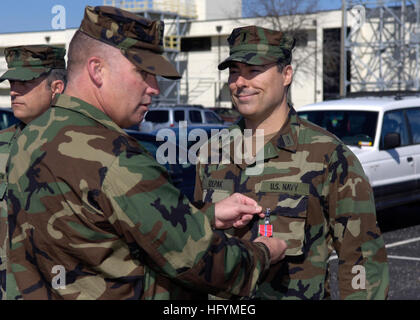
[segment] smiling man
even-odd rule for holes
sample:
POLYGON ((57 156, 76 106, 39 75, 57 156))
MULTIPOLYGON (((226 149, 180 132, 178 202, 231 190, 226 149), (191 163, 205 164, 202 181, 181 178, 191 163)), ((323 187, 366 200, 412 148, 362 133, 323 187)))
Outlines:
MULTIPOLYGON (((243 117, 230 131, 250 129, 258 136, 258 128, 264 131, 264 148, 253 148, 253 155, 264 159, 263 173, 258 175, 249 174, 257 163, 203 164, 212 162, 207 161, 197 165, 195 199, 210 202, 219 201, 232 193, 239 192, 256 200, 267 214, 264 218, 255 217, 244 229, 226 231, 243 239, 253 239, 262 235, 285 240, 288 246, 283 264, 272 265, 264 283, 260 285, 255 297, 259 299, 326 299, 330 298, 329 285, 328 259, 334 248, 339 258, 339 286, 341 299, 383 299, 387 296, 389 280, 387 260, 384 243, 376 221, 375 205, 370 185, 356 156, 336 137, 319 127, 299 117, 294 109, 287 101, 287 93, 292 81, 293 71, 291 64, 294 40, 284 33, 255 26, 234 29, 229 38, 230 56, 219 65, 220 71, 229 68, 229 87, 233 103, 243 117), (222 181, 219 187, 212 181, 222 181)), ((232 151, 234 142, 229 142, 232 151)))
POLYGON ((11 144, 29 122, 39 116, 49 108, 53 99, 57 93, 62 93, 65 87, 66 80, 65 59, 65 48, 46 45, 29 45, 5 48, 5 53, 8 69, 0 78, 0 82, 9 79, 10 85, 11 104, 14 115, 21 122, 0 132, 0 299, 14 299, 18 295, 10 269, 6 277, 7 264, 8 235, 7 226, 7 204, 5 198, 7 183, 5 179, 5 171, 11 144))

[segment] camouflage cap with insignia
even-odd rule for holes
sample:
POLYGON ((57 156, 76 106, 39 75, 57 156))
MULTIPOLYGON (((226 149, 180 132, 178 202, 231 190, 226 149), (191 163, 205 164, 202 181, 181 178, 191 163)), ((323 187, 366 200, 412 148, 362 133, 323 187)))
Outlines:
POLYGON ((5 80, 26 81, 32 80, 37 78, 53 69, 65 69, 65 62, 64 58, 66 51, 64 48, 48 45, 27 45, 25 46, 18 46, 5 48, 5 56, 8 67, 8 69, 0 78, 0 82, 5 80))
POLYGON ((292 53, 295 43, 295 39, 285 33, 256 26, 247 26, 234 29, 228 39, 230 50, 230 56, 221 63, 219 64, 218 69, 223 70, 230 66, 230 62, 240 62, 253 65, 263 65, 278 62, 284 62, 287 64, 291 64, 292 53))
POLYGON ((163 21, 153 21, 124 10, 108 6, 86 6, 85 14, 79 29, 82 32, 95 39, 120 49, 122 54, 131 62, 140 69, 153 74, 162 76, 171 79, 177 79, 181 78, 175 67, 162 55, 163 51, 163 45, 164 25, 163 21))

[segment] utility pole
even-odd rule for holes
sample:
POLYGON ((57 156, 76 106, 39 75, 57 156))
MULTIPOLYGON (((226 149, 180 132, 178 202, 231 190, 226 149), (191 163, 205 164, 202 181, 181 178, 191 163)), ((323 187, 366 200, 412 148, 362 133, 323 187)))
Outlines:
MULTIPOLYGON (((218 74, 217 91, 217 98, 216 96, 217 102, 217 106, 220 107, 221 105, 221 100, 220 102, 221 94, 221 72, 222 71, 218 70, 218 74)), ((222 30, 222 26, 221 25, 217 25, 219 26, 216 26, 216 30, 218 33, 218 65, 220 64, 221 60, 221 38, 220 34, 222 30)))
POLYGON ((346 1, 342 0, 342 17, 341 38, 340 61, 340 97, 345 97, 346 95, 346 88, 347 68, 346 53, 347 21, 347 10, 346 1))

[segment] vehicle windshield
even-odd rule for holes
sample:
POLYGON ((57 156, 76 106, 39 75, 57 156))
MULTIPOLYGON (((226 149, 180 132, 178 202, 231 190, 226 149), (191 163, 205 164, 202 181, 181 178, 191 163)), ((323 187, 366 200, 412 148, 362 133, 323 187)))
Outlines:
POLYGON ((372 146, 375 142, 375 135, 378 117, 378 112, 372 111, 354 111, 348 110, 342 111, 336 110, 328 111, 321 110, 317 111, 298 111, 299 116, 312 122, 334 134, 346 144, 356 146, 372 146))
POLYGON ((222 122, 215 113, 210 112, 206 111, 208 112, 205 112, 205 116, 207 123, 214 124, 223 124, 223 120, 222 122))

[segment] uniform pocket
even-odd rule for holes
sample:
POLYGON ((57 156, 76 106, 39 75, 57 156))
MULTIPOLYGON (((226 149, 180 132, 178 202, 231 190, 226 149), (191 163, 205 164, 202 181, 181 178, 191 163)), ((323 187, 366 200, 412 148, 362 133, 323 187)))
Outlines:
POLYGON ((229 191, 216 189, 204 189, 203 192, 203 197, 202 201, 204 202, 208 202, 215 203, 220 201, 230 196, 231 194, 229 191))
MULTIPOLYGON (((288 246, 286 253, 287 256, 306 256, 305 248, 306 240, 305 234, 307 218, 308 195, 296 195, 271 193, 268 195, 264 195, 261 199, 260 203, 266 211, 268 207, 270 210, 270 224, 272 225, 273 233, 273 237, 276 237, 285 240, 288 246)), ((260 225, 264 223, 264 219, 260 219, 260 225)))

